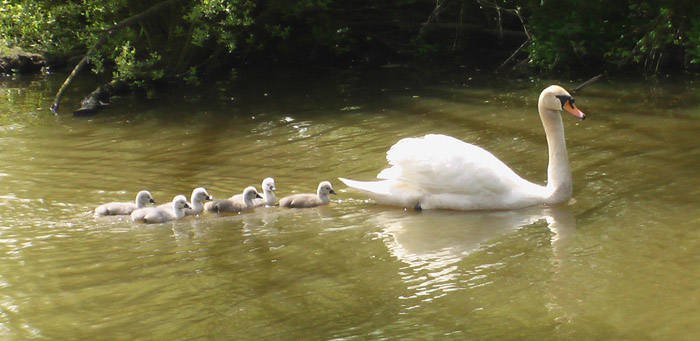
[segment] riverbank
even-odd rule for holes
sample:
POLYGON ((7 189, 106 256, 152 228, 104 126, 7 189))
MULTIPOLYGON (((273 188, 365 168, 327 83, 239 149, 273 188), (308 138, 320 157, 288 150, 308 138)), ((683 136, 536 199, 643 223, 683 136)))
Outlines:
POLYGON ((0 73, 7 74, 25 74, 39 72, 40 70, 48 65, 46 57, 40 54, 25 51, 17 47, 10 48, 2 47, 0 50, 0 73))

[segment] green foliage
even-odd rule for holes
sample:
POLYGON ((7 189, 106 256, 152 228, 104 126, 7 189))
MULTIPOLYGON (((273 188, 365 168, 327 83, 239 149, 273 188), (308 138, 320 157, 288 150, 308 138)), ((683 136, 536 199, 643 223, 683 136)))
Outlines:
POLYGON ((6 45, 12 47, 21 47, 29 51, 53 54, 67 53, 74 46, 70 44, 64 42, 76 41, 79 37, 78 33, 83 27, 80 23, 71 19, 80 16, 80 10, 71 2, 55 5, 50 1, 12 1, 4 0, 0 12, 0 31, 6 45))
MULTIPOLYGON (((526 27, 530 38, 526 51, 529 64, 539 69, 577 69, 591 66, 638 67, 653 71, 667 66, 689 68, 700 65, 700 2, 661 0, 586 1, 570 0, 393 0, 386 1, 360 0, 184 0, 128 27, 115 31, 90 59, 92 71, 145 87, 156 81, 182 80, 194 84, 202 74, 226 74, 235 64, 276 62, 357 61, 384 63, 416 58, 450 57, 458 60, 479 57, 499 64, 523 41, 526 27), (520 32, 519 42, 505 44, 506 38, 493 32, 520 32), (502 50, 498 59, 482 53, 485 49, 502 50)), ((53 56, 71 56, 85 53, 112 26, 166 0, 0 0, 0 34, 3 44, 53 56)))
MULTIPOLYGON (((195 1, 183 1, 134 25, 114 32, 107 42, 90 59, 93 72, 100 74, 108 72, 116 79, 130 81, 136 85, 144 85, 143 80, 152 81, 166 78, 173 79, 185 77, 192 82, 204 64, 208 65, 207 71, 212 71, 235 49, 245 27, 253 23, 252 11, 255 7, 252 1, 199 0, 195 1)), ((0 11, 0 32, 6 45, 57 56, 68 56, 76 51, 84 52, 106 33, 106 29, 163 1, 153 0, 115 0, 105 1, 89 0, 60 2, 49 0, 23 0, 9 1, 5 0, 0 11)))
POLYGON ((617 34, 617 28, 615 22, 619 18, 624 6, 623 2, 615 1, 611 2, 599 0, 584 2, 571 0, 553 1, 541 1, 537 0, 524 3, 525 13, 528 18, 527 26, 530 32, 532 41, 528 48, 531 64, 544 69, 552 69, 558 67, 571 68, 572 64, 584 62, 598 58, 611 48, 610 40, 601 38, 617 34))
POLYGON ((207 43, 212 42, 224 46, 228 52, 233 52, 236 47, 236 41, 238 40, 239 28, 245 27, 251 25, 253 21, 251 14, 255 7, 253 2, 247 1, 204 0, 196 2, 190 11, 184 15, 186 21, 193 26, 192 37, 192 43, 201 47, 205 47, 207 43))
POLYGON ((617 66, 639 66, 648 70, 657 71, 661 65, 674 65, 678 67, 687 67, 687 61, 698 61, 700 36, 700 28, 697 23, 700 19, 700 3, 693 1, 666 1, 662 0, 640 1, 609 1, 599 0, 582 2, 570 0, 552 1, 531 0, 521 4, 528 9, 528 26, 533 36, 528 50, 532 64, 543 69, 568 68, 573 64, 592 62, 617 66))
POLYGON ((138 71, 136 57, 136 52, 128 40, 124 45, 117 49, 115 60, 116 67, 113 73, 113 77, 116 79, 129 80, 135 79, 138 71))
POLYGON ((691 27, 687 34, 688 35, 688 39, 684 44, 690 57, 690 63, 696 64, 700 62, 700 21, 694 21, 691 25, 691 27))
POLYGON ((195 67, 190 67, 189 72, 185 75, 184 75, 183 79, 187 84, 194 85, 198 85, 200 84, 199 79, 197 76, 197 71, 195 67))

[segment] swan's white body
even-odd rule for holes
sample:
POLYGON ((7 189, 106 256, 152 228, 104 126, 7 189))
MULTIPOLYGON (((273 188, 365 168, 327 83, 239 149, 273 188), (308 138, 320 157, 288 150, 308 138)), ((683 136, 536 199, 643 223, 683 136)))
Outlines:
POLYGON ((379 181, 365 182, 339 178, 348 186, 362 191, 380 204, 425 209, 484 210, 508 210, 543 204, 555 204, 568 201, 572 194, 572 182, 565 141, 564 130, 560 111, 565 110, 584 120, 585 115, 573 105, 573 98, 562 88, 554 85, 544 89, 539 98, 538 107, 547 138, 549 149, 548 181, 546 186, 537 185, 522 178, 489 152, 477 146, 443 135, 427 135, 423 137, 402 139, 387 151, 387 160, 392 167, 385 169, 378 174, 379 181))

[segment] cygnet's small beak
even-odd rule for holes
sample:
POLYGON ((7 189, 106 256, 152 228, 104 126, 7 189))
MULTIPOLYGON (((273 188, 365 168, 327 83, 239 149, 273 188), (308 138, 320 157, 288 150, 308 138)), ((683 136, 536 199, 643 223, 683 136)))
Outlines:
POLYGON ((256 194, 255 198, 259 198, 262 199, 263 198, 260 194, 256 192, 256 194))
POLYGON ((214 200, 213 199, 213 196, 209 195, 205 197, 205 200, 210 201, 214 200))
POLYGON ((337 194, 333 189, 330 189, 329 193, 331 194, 335 194, 333 195, 337 194))
POLYGON ((191 209, 191 206, 190 206, 186 203, 185 202, 184 208, 191 209))
POLYGON ((149 198, 149 202, 155 204, 156 204, 156 202, 152 197, 150 200, 149 198))

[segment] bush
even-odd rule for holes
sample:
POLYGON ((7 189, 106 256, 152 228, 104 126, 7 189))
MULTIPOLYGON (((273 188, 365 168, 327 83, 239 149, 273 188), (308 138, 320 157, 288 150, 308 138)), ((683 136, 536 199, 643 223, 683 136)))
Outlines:
MULTIPOLYGON (((397 0, 379 2, 368 0, 344 1, 330 0, 183 0, 135 24, 116 31, 91 59, 92 71, 143 86, 159 80, 185 80, 196 83, 198 74, 225 73, 235 65, 264 62, 313 63, 325 60, 333 61, 387 63, 418 58, 453 58, 459 63, 479 55, 497 66, 524 38, 515 44, 503 44, 503 36, 492 31, 523 31, 523 23, 507 9, 518 9, 532 39, 526 50, 530 65, 542 70, 600 67, 634 67, 654 71, 665 68, 696 68, 700 61, 700 2, 690 1, 648 0, 644 1, 508 0, 397 0), (500 50, 494 59, 487 49, 500 50)), ((0 31, 7 46, 58 56, 84 53, 105 33, 105 29, 158 4, 177 0, 78 0, 66 1, 44 0, 4 1, 0 14, 0 31)))

